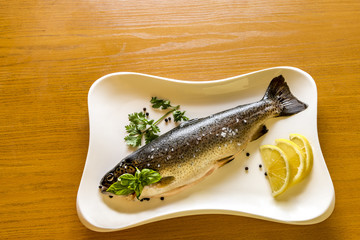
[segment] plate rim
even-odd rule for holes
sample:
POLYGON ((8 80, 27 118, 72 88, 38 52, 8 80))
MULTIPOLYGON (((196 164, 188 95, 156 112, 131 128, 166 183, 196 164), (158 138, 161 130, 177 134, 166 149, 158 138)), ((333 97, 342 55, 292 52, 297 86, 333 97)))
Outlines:
MULTIPOLYGON (((79 192, 84 178, 85 170, 87 163, 87 157, 86 159, 78 190, 76 201, 76 206, 78 215, 81 222, 88 228, 95 231, 105 232, 122 230, 157 221, 183 216, 197 215, 216 214, 235 215, 248 217, 287 224, 303 225, 319 223, 323 221, 329 217, 333 211, 335 206, 335 189, 321 149, 318 135, 318 131, 316 131, 315 136, 319 144, 321 156, 324 163, 331 182, 332 199, 329 203, 324 212, 318 216, 304 220, 298 221, 286 221, 248 213, 247 212, 243 212, 231 210, 211 209, 189 210, 176 213, 170 213, 155 217, 143 220, 133 224, 118 228, 110 227, 96 226, 88 219, 83 214, 79 202, 79 192)), ((99 83, 110 77, 124 75, 137 75, 146 77, 155 78, 158 80, 174 82, 175 83, 195 85, 217 84, 259 73, 276 69, 281 70, 291 70, 299 73, 305 76, 309 79, 315 90, 316 94, 316 104, 315 108, 317 116, 317 105, 318 101, 317 94, 317 87, 315 82, 311 75, 299 68, 287 66, 279 66, 259 70, 226 78, 214 80, 198 81, 181 80, 135 72, 116 72, 105 75, 97 79, 91 86, 88 93, 88 102, 94 90, 99 83)), ((88 156, 90 148, 90 140, 91 136, 90 127, 90 106, 88 103, 89 119, 89 144, 87 156, 88 156)), ((315 125, 317 130, 317 117, 316 119, 315 125)))

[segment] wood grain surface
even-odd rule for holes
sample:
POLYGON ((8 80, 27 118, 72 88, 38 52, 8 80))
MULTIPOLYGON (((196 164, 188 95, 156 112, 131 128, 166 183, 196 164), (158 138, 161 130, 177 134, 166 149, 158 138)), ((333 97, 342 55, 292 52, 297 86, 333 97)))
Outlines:
POLYGON ((0 0, 0 239, 283 239, 357 239, 360 234, 360 179, 359 175, 360 115, 360 0, 326 0, 314 1, 306 0, 202 1, 178 0, 170 1, 154 0, 140 1, 106 0, 52 1, 0 0), (225 78, 275 66, 292 66, 300 68, 312 75, 316 82, 318 90, 318 127, 321 146, 336 191, 336 205, 333 213, 325 222, 307 226, 295 226, 242 217, 222 215, 203 215, 177 218, 148 224, 119 232, 101 233, 90 231, 81 224, 77 215, 75 201, 87 153, 89 130, 87 106, 88 90, 94 81, 105 74, 122 71, 132 71, 178 79, 199 81, 225 78))

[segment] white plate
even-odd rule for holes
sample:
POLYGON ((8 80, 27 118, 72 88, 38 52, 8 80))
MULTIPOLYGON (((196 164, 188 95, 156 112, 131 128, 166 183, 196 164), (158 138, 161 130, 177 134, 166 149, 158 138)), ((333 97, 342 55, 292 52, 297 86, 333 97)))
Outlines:
MULTIPOLYGON (((113 231, 123 229, 158 220, 188 215, 213 213, 245 216, 291 224, 312 224, 325 220, 333 211, 335 199, 334 188, 320 148, 317 131, 317 92, 315 83, 311 76, 303 71, 292 67, 276 67, 226 79, 211 81, 182 81, 136 73, 122 72, 107 75, 97 80, 91 87, 88 97, 90 128, 90 138, 87 158, 77 197, 77 210, 80 219, 85 226, 96 231, 113 231), (125 130, 124 126, 128 123, 127 114, 141 110, 146 107, 154 119, 160 116, 162 112, 151 109, 149 101, 152 96, 169 99, 175 104, 179 104, 190 118, 202 117, 242 104, 254 102, 262 98, 270 81, 280 74, 284 76, 293 94, 310 106, 304 111, 291 117, 271 119, 267 124, 269 132, 258 140, 250 143, 244 153, 234 161, 224 166, 199 184, 163 201, 156 199, 146 202, 131 202, 118 197, 111 198, 100 193, 98 189, 99 182, 105 173, 112 168, 123 158, 132 151, 124 143, 125 130), (259 168, 261 158, 258 149, 261 144, 274 144, 275 138, 288 138, 290 133, 300 133, 308 138, 313 148, 314 156, 314 165, 311 173, 305 180, 291 188, 278 201, 272 198, 269 185, 264 175, 264 170, 259 168), (245 152, 250 152, 250 156, 246 157, 245 152), (248 171, 244 170, 245 166, 249 167, 248 171)), ((161 123, 160 127, 163 133, 176 125, 161 123)))

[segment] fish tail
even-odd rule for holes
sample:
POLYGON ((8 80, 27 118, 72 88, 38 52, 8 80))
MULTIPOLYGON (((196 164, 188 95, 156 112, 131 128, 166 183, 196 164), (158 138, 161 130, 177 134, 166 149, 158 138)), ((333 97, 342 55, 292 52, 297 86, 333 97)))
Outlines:
POLYGON ((280 76, 273 78, 269 85, 267 90, 263 98, 263 100, 268 99, 275 101, 279 106, 281 111, 279 115, 277 116, 289 116, 300 112, 306 109, 308 105, 304 103, 299 100, 294 96, 292 94, 283 76, 281 74, 280 76))

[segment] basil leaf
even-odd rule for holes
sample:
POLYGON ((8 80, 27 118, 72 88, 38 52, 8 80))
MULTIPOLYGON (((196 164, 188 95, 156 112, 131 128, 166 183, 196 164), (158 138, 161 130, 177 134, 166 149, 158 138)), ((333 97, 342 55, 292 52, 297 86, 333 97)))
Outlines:
POLYGON ((122 189, 120 189, 114 193, 117 195, 128 195, 133 193, 134 191, 135 190, 124 188, 122 189))
POLYGON ((134 180, 134 181, 129 182, 128 188, 134 190, 135 190, 137 185, 138 185, 138 181, 134 180))
POLYGON ((135 180, 136 178, 134 175, 127 173, 123 174, 119 177, 119 179, 124 180, 135 180))
POLYGON ((134 190, 130 189, 126 186, 123 186, 120 182, 116 182, 114 183, 105 191, 113 193, 116 195, 126 195, 130 194, 134 192, 134 190))
POLYGON ((130 194, 135 193, 138 200, 144 188, 144 186, 154 183, 158 182, 161 178, 160 174, 157 172, 153 170, 149 169, 143 169, 140 171, 137 167, 134 175, 127 173, 124 174, 119 177, 117 182, 113 183, 107 190, 107 192, 109 192, 113 193, 117 195, 126 195, 130 194))
POLYGON ((159 173, 153 170, 149 169, 142 169, 140 176, 140 181, 144 186, 149 185, 156 182, 160 181, 161 177, 159 173))
POLYGON ((137 198, 139 199, 140 196, 143 190, 144 187, 141 183, 137 185, 136 186, 134 190, 137 198))
POLYGON ((137 167, 136 169, 135 176, 134 175, 135 179, 139 179, 139 176, 141 172, 140 171, 137 167))
POLYGON ((132 183, 130 182, 134 182, 136 181, 136 177, 130 174, 126 173, 122 175, 118 178, 118 181, 122 184, 120 185, 126 186, 128 186, 132 183))

